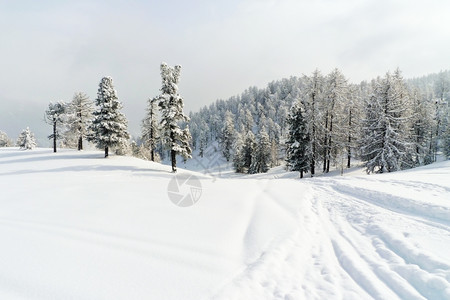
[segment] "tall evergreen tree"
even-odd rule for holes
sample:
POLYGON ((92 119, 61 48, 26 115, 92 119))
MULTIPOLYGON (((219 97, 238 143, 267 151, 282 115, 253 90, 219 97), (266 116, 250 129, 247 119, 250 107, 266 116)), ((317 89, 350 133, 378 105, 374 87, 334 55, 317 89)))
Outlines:
POLYGON ((341 139, 345 148, 347 160, 346 168, 350 168, 351 164, 352 153, 356 152, 358 144, 358 138, 361 132, 361 103, 363 95, 366 93, 366 88, 367 84, 364 82, 359 85, 353 85, 349 86, 349 95, 343 109, 343 115, 341 133, 341 139))
POLYGON ((433 131, 435 127, 435 121, 433 118, 434 109, 433 104, 423 97, 417 89, 414 89, 411 94, 411 100, 413 104, 412 111, 411 125, 412 123, 411 132, 411 139, 414 149, 414 164, 417 166, 424 164, 428 164, 432 163, 434 158, 433 147, 433 131))
POLYGON ((229 162, 232 154, 232 152, 235 136, 235 132, 232 113, 228 110, 225 114, 225 117, 224 126, 222 130, 220 140, 220 144, 222 151, 222 153, 227 162, 229 162))
POLYGON ((320 104, 323 98, 323 85, 324 80, 319 70, 315 70, 311 77, 304 77, 306 85, 303 91, 303 100, 305 104, 305 116, 307 123, 307 130, 310 141, 308 149, 310 160, 310 167, 311 177, 315 176, 315 171, 316 163, 319 158, 319 155, 321 148, 320 136, 322 131, 321 117, 320 104))
POLYGON ((236 173, 244 173, 244 167, 243 150, 244 142, 242 136, 238 131, 236 135, 234 143, 234 150, 235 148, 233 159, 233 166, 236 173))
POLYGON ((46 122, 51 125, 52 125, 53 130, 52 134, 48 136, 48 138, 53 140, 53 152, 57 152, 57 140, 61 138, 59 127, 63 124, 65 116, 66 110, 66 104, 62 102, 58 102, 54 103, 50 103, 45 113, 46 117, 46 122))
POLYGON ((244 137, 243 140, 243 144, 239 156, 240 154, 241 160, 241 168, 244 172, 248 172, 251 166, 253 153, 255 149, 255 137, 252 131, 248 131, 244 137))
POLYGON ((159 133, 158 122, 156 112, 156 103, 159 98, 153 98, 148 100, 148 103, 146 111, 146 115, 142 122, 142 139, 144 146, 148 148, 150 152, 150 157, 151 161, 155 161, 155 150, 157 146, 157 142, 159 137, 159 133))
POLYGON ((87 138, 89 134, 89 127, 92 121, 93 103, 85 93, 81 92, 76 92, 73 97, 72 102, 69 104, 68 109, 69 118, 68 119, 68 130, 65 135, 73 136, 76 141, 76 145, 78 150, 83 150, 83 140, 87 138))
POLYGON ((94 119, 92 123, 89 127, 92 133, 88 138, 88 140, 94 142, 98 148, 105 150, 105 157, 109 157, 109 149, 115 147, 119 147, 127 143, 127 141, 130 137, 127 128, 127 121, 125 117, 121 112, 122 106, 118 99, 117 93, 114 88, 112 78, 108 76, 102 78, 98 89, 96 102, 97 110, 93 112, 94 119))
POLYGON ((158 104, 161 110, 161 136, 166 148, 170 150, 171 162, 173 172, 176 172, 176 155, 182 155, 184 159, 191 158, 191 153, 192 151, 189 144, 191 137, 188 127, 181 129, 180 124, 189 121, 189 118, 183 113, 183 98, 178 93, 178 87, 177 85, 179 81, 181 66, 169 67, 166 63, 162 63, 160 68, 162 80, 162 86, 158 104))
POLYGON ((340 137, 341 121, 343 116, 342 110, 348 98, 348 85, 346 79, 339 69, 335 69, 326 77, 323 106, 324 120, 324 129, 323 152, 323 172, 328 173, 330 169, 330 161, 335 158, 340 149, 340 147, 344 142, 338 138, 340 137))
POLYGON ((443 151, 446 158, 446 159, 450 159, 450 126, 448 126, 444 135, 444 151, 443 151))
POLYGON ((287 149, 286 148, 287 156, 286 160, 288 168, 292 171, 300 171, 300 178, 303 178, 303 175, 309 171, 311 164, 308 149, 310 141, 306 121, 304 115, 304 110, 300 101, 297 101, 292 107, 287 120, 288 128, 288 135, 286 143, 287 149))
POLYGON ((2 131, 0 131, 0 147, 9 147, 13 145, 13 143, 6 133, 2 131))
POLYGON ((265 173, 269 170, 270 166, 271 158, 271 145, 269 137, 265 128, 263 126, 258 134, 257 142, 254 150, 252 154, 251 164, 248 173, 252 174, 259 173, 265 173))
POLYGON ((251 112, 247 107, 244 112, 244 118, 243 123, 245 132, 248 132, 253 130, 254 120, 251 112))
POLYGON ((368 102, 366 108, 366 116, 364 122, 364 136, 361 149, 363 159, 366 165, 366 171, 369 173, 376 172, 381 173, 394 171, 409 167, 407 158, 410 153, 409 133, 410 108, 407 91, 399 70, 392 75, 388 72, 385 77, 377 82, 374 88, 373 93, 368 102))
POLYGON ((31 150, 35 148, 36 146, 36 142, 34 134, 30 131, 29 127, 28 127, 22 131, 17 140, 17 146, 25 150, 31 150))

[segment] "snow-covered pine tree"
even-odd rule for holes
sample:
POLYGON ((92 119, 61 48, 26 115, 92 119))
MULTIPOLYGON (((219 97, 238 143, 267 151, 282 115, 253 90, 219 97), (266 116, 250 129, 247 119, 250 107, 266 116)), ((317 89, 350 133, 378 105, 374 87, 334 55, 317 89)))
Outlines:
POLYGON ((34 135, 30 130, 28 126, 27 128, 22 131, 17 140, 17 146, 25 150, 31 150, 35 148, 36 146, 36 141, 34 135))
POLYGON ((205 132, 201 132, 199 136, 199 155, 202 159, 204 157, 204 153, 207 146, 207 134, 205 132))
POLYGON ((417 166, 432 163, 434 159, 433 146, 433 142, 432 138, 436 120, 433 119, 434 111, 433 103, 429 101, 421 95, 418 89, 413 89, 411 96, 412 105, 413 112, 411 121, 412 127, 411 138, 415 151, 414 164, 417 166))
POLYGON ((208 129, 208 125, 204 119, 202 119, 197 123, 198 137, 197 145, 199 152, 199 156, 203 158, 204 154, 205 151, 208 146, 209 138, 208 129))
POLYGON ((336 158, 337 153, 339 152, 344 141, 340 140, 339 137, 342 137, 340 129, 342 128, 343 110, 344 106, 348 99, 348 87, 347 80, 338 68, 336 68, 326 77, 323 106, 322 110, 324 115, 324 129, 323 152, 323 172, 328 173, 330 169, 330 161, 336 158))
POLYGON ((141 138, 143 142, 144 146, 148 148, 150 152, 150 157, 151 161, 155 161, 155 150, 157 146, 157 142, 159 137, 159 133, 158 122, 156 112, 156 105, 159 98, 148 99, 148 102, 146 111, 146 115, 142 122, 142 136, 141 138))
POLYGON ((243 123, 245 132, 248 132, 253 130, 254 120, 251 112, 247 107, 244 112, 244 116, 243 123))
POLYGON ((342 125, 340 136, 342 142, 345 149, 347 161, 346 166, 348 168, 350 168, 351 164, 352 153, 355 153, 358 145, 358 139, 361 135, 361 102, 364 94, 365 96, 367 83, 361 83, 361 85, 349 85, 349 94, 346 102, 343 108, 343 112, 342 125))
POLYGON ((255 148, 252 154, 251 163, 249 170, 248 168, 248 173, 251 174, 261 173, 265 173, 269 170, 271 161, 271 144, 265 127, 262 127, 258 134, 257 141, 255 148))
POLYGON ((450 159, 450 126, 448 126, 444 135, 444 147, 443 151, 446 158, 446 159, 450 159))
POLYGON ((0 147, 9 147, 13 145, 13 143, 5 132, 1 131, 0 132, 0 147))
POLYGON ((199 115, 195 114, 191 111, 190 110, 189 115, 190 123, 189 121, 191 135, 192 137, 192 149, 193 151, 197 150, 199 145, 198 144, 200 134, 199 121, 199 115), (191 119, 194 118, 194 120, 191 119))
POLYGON ((365 108, 366 114, 364 122, 364 135, 362 141, 361 154, 362 158, 365 163, 367 172, 371 173, 375 172, 380 173, 395 171, 409 167, 405 158, 412 153, 410 152, 409 133, 410 129, 408 126, 411 118, 409 101, 407 91, 399 70, 397 69, 393 76, 388 72, 383 79, 379 79, 375 84, 373 92, 365 108))
POLYGON ((234 143, 234 148, 235 150, 233 158, 233 166, 236 173, 243 173, 245 172, 244 167, 243 151, 244 142, 242 138, 242 135, 238 132, 237 131, 236 136, 234 143))
POLYGON ((307 130, 310 141, 308 149, 308 155, 310 158, 310 168, 309 168, 312 178, 315 174, 316 163, 319 158, 319 154, 321 150, 321 145, 320 138, 323 127, 321 123, 321 112, 319 108, 319 105, 323 98, 323 85, 324 80, 319 70, 316 69, 313 73, 311 77, 304 76, 304 80, 306 84, 305 88, 303 90, 303 101, 305 105, 305 117, 307 124, 307 130))
POLYGON ((250 169, 252 162, 252 157, 256 147, 255 138, 255 137, 252 131, 248 131, 245 135, 244 137, 242 149, 241 149, 240 153, 242 165, 242 169, 246 172, 250 169))
POLYGON ((221 133, 220 142, 222 153, 227 162, 229 162, 232 154, 232 152, 235 136, 235 131, 234 127, 233 116, 231 112, 230 111, 226 111, 225 116, 224 126, 221 133))
POLYGON ((447 101, 445 110, 445 114, 446 116, 445 121, 443 125, 445 126, 445 130, 443 136, 443 152, 446 158, 449 159, 450 159, 450 101, 448 98, 447 101))
POLYGON ((287 157, 286 159, 288 168, 292 171, 300 171, 300 178, 303 178, 303 175, 309 171, 311 164, 309 155, 312 153, 308 151, 310 141, 308 133, 306 121, 304 115, 304 110, 300 101, 298 101, 293 104, 287 119, 288 129, 288 135, 286 143, 287 148, 286 151, 287 157))
POLYGON ((78 150, 83 150, 83 140, 87 138, 89 134, 89 127, 92 121, 93 107, 93 103, 85 93, 81 92, 76 92, 73 97, 72 101, 68 107, 69 118, 68 119, 68 129, 65 134, 69 140, 72 136, 76 141, 75 142, 78 150))
POLYGON ((285 122, 288 115, 288 107, 284 106, 282 106, 278 108, 276 114, 276 121, 280 128, 280 136, 284 136, 285 134, 285 128, 287 127, 285 122))
POLYGON ((127 128, 127 121, 125 117, 121 112, 122 106, 118 99, 117 93, 114 88, 112 78, 108 76, 102 78, 98 89, 96 103, 97 109, 93 113, 94 118, 89 128, 92 133, 88 138, 88 140, 95 143, 97 147, 105 150, 105 157, 108 157, 109 153, 109 148, 117 147, 125 144, 130 137, 127 128))
POLYGON ((163 62, 160 67, 162 80, 161 94, 159 97, 159 105, 161 112, 161 119, 160 123, 162 132, 161 133, 161 137, 166 147, 170 151, 172 171, 176 173, 176 155, 182 155, 184 159, 191 158, 191 153, 192 151, 189 144, 191 137, 188 127, 181 129, 180 124, 189 121, 189 118, 183 113, 183 99, 178 93, 178 87, 177 85, 179 81, 181 66, 170 67, 165 63, 163 62))
POLYGON ((272 118, 268 117, 266 121, 267 126, 267 130, 270 139, 275 141, 277 145, 280 143, 281 135, 281 130, 279 125, 274 122, 272 118))
POLYGON ((47 137, 53 140, 53 152, 57 152, 57 140, 62 137, 59 129, 63 124, 65 118, 66 110, 67 105, 61 101, 54 103, 49 103, 48 108, 45 113, 46 119, 45 119, 48 124, 52 125, 53 130, 52 134, 47 137))
POLYGON ((443 103, 447 96, 450 91, 450 76, 448 72, 445 72, 441 71, 438 75, 437 79, 434 83, 434 89, 436 97, 443 103))

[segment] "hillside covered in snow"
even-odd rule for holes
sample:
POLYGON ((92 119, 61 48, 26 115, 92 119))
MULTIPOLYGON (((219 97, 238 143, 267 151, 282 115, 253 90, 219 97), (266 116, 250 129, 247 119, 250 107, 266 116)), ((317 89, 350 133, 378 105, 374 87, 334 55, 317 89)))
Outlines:
POLYGON ((343 176, 297 179, 287 178, 281 172, 220 178, 180 169, 178 175, 171 174, 169 166, 128 157, 113 156, 107 159, 98 151, 77 152, 67 149, 53 154, 49 148, 24 151, 14 148, 0 148, 0 299, 450 299, 450 160, 405 171, 375 175, 363 175, 357 172, 343 176), (184 208, 174 204, 174 197, 187 195, 199 201, 184 208), (195 179, 195 184, 190 185, 190 179, 195 179))

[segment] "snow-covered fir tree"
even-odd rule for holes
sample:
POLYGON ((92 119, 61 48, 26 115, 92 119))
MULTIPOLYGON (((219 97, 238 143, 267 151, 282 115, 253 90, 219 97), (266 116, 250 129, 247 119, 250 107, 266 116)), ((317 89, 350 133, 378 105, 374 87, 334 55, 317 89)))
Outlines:
POLYGON ((440 149, 440 142, 443 138, 443 135, 448 125, 448 120, 446 112, 447 110, 448 104, 445 98, 433 98, 434 111, 433 118, 435 127, 433 131, 432 143, 433 161, 434 163, 437 159, 437 154, 440 149))
POLYGON ((311 164, 309 155, 312 153, 308 151, 310 141, 306 121, 304 115, 304 110, 300 101, 297 101, 292 107, 287 120, 288 128, 288 135, 286 143, 287 148, 286 151, 286 157, 287 167, 292 171, 296 171, 300 172, 300 178, 303 178, 303 175, 309 171, 311 164))
POLYGON ((235 152, 233 158, 233 167, 236 173, 245 173, 244 166, 243 151, 242 151, 244 144, 244 142, 242 136, 238 131, 236 134, 234 145, 235 152))
POLYGON ((266 120, 266 126, 269 137, 271 141, 275 141, 277 145, 278 144, 279 144, 281 137, 281 130, 280 126, 276 123, 275 123, 271 117, 268 117, 266 120))
POLYGON ((446 158, 446 159, 450 159, 450 126, 448 126, 444 135, 444 147, 443 152, 446 158))
POLYGON ((411 129, 411 139, 414 149, 414 165, 419 166, 425 164, 429 164, 434 161, 433 142, 432 138, 436 120, 433 119, 434 107, 432 101, 429 101, 420 94, 419 90, 416 87, 411 93, 412 108, 411 129))
POLYGON ((191 153, 192 151, 189 144, 191 139, 191 135, 187 126, 183 129, 181 128, 181 124, 189 121, 189 118, 184 114, 183 109, 184 104, 183 99, 178 93, 178 84, 181 70, 181 66, 170 67, 166 63, 162 63, 160 68, 162 80, 161 94, 159 97, 159 105, 161 112, 161 119, 160 123, 161 127, 161 139, 165 145, 166 149, 170 150, 170 157, 173 172, 176 172, 176 156, 181 155, 184 159, 191 158, 191 153))
POLYGON ((2 131, 0 131, 0 147, 10 147, 14 144, 13 143, 6 133, 2 131))
POLYGON ((248 131, 244 137, 244 140, 240 155, 242 160, 241 159, 242 164, 240 168, 241 169, 245 171, 243 172, 248 172, 251 166, 252 162, 253 153, 256 147, 255 135, 254 135, 252 131, 248 131))
POLYGON ((252 131, 254 123, 254 119, 250 110, 249 109, 245 109, 243 123, 245 132, 247 132, 252 131))
POLYGON ((344 150, 347 162, 345 167, 350 168, 351 166, 351 162, 352 156, 356 155, 358 147, 358 141, 360 137, 361 119, 362 112, 361 107, 361 100, 363 96, 367 94, 366 90, 367 86, 366 82, 359 85, 349 85, 349 93, 347 101, 344 105, 343 110, 342 122, 340 134, 341 140, 345 150, 344 150))
POLYGON ((92 133, 88 138, 89 141, 94 142, 99 149, 104 149, 105 153, 105 157, 109 157, 109 149, 115 147, 121 147, 126 144, 130 137, 127 128, 127 121, 125 117, 121 112, 122 106, 118 99, 117 93, 114 88, 112 78, 108 76, 102 78, 98 89, 96 103, 97 109, 93 113, 94 118, 89 128, 92 133))
POLYGON ((54 103, 50 103, 45 113, 46 118, 46 122, 51 125, 53 130, 51 135, 48 136, 48 139, 53 139, 53 152, 57 152, 57 140, 62 138, 60 131, 65 119, 66 109, 67 105, 61 101, 54 103))
POLYGON ((257 136, 257 142, 252 153, 251 164, 248 170, 248 174, 265 173, 269 170, 271 161, 271 144, 266 130, 263 126, 257 136))
POLYGON ((232 112, 228 111, 225 113, 225 117, 224 126, 221 133, 220 142, 222 153, 227 162, 229 162, 231 158, 235 136, 235 131, 232 112))
POLYGON ((348 101, 348 85, 346 79, 339 69, 336 68, 326 77, 322 111, 324 112, 324 120, 323 127, 324 131, 323 150, 323 172, 328 173, 330 169, 330 163, 332 160, 336 160, 338 153, 342 150, 344 142, 341 128, 342 128, 343 110, 348 101))
POLYGON ((85 93, 81 92, 76 92, 74 95, 72 100, 68 107, 68 129, 65 134, 66 138, 66 143, 70 145, 75 144, 78 150, 83 150, 83 140, 89 136, 89 128, 92 121, 93 107, 93 103, 85 93))
POLYGON ((30 130, 28 126, 27 128, 22 131, 17 140, 17 146, 25 150, 31 150, 35 148, 37 144, 34 135, 30 130))
POLYGON ((204 153, 207 146, 207 134, 205 132, 201 132, 199 136, 199 155, 202 159, 204 157, 204 153))
POLYGON ((450 159, 450 97, 445 101, 447 101, 445 110, 446 112, 445 114, 446 116, 444 124, 445 126, 445 130, 443 136, 443 152, 446 158, 449 159, 450 159))
POLYGON ((141 138, 144 146, 149 149, 150 155, 150 160, 155 162, 155 152, 159 136, 159 132, 157 114, 157 110, 156 105, 159 98, 152 98, 148 100, 146 111, 146 115, 142 122, 142 134, 141 138))
POLYGON ((378 80, 375 84, 372 95, 368 100, 366 107, 366 116, 364 122, 364 135, 362 141, 361 154, 366 166, 366 171, 369 173, 377 172, 378 173, 391 172, 410 167, 408 158, 411 154, 411 143, 409 143, 409 127, 411 115, 409 99, 405 84, 398 68, 393 76, 389 73, 382 79, 378 80))
POLYGON ((324 79, 319 70, 315 70, 311 77, 304 77, 306 84, 302 95, 305 106, 305 117, 307 124, 307 130, 310 141, 307 151, 310 158, 310 166, 309 168, 312 178, 315 174, 316 162, 318 161, 320 152, 323 148, 321 142, 321 134, 323 131, 323 125, 321 121, 322 112, 320 110, 320 105, 323 98, 323 91, 324 79))

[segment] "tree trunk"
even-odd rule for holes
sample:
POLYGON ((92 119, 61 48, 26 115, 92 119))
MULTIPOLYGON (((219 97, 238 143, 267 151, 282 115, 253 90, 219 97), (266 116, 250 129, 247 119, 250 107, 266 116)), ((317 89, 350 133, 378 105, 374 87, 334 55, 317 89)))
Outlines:
POLYGON ((300 170, 300 178, 303 178, 303 170, 300 170))
MULTIPOLYGON (((151 161, 155 162, 154 161, 154 157, 155 139, 154 134, 155 136, 152 125, 153 119, 153 114, 152 116, 152 121, 150 123, 150 149, 151 161)), ((152 107, 152 113, 153 111, 153 105, 152 107)))
MULTIPOLYGON (((170 152, 172 168, 172 172, 176 173, 175 172, 177 171, 176 166, 176 151, 172 149, 171 148, 170 152)), ((172 128, 171 127, 170 138, 170 142, 172 146, 175 142, 175 136, 172 128)))
POLYGON ((312 117, 312 149, 310 167, 311 177, 314 177, 315 173, 315 169, 316 151, 316 133, 315 114, 315 96, 313 92, 312 99, 312 104, 311 102, 312 108, 312 112, 313 110, 312 117))
POLYGON ((315 131, 315 127, 313 124, 313 132, 312 137, 313 135, 312 148, 312 152, 310 166, 311 176, 312 178, 315 174, 315 166, 316 152, 316 148, 315 131))
POLYGON ((327 156, 328 146, 327 148, 328 137, 327 133, 328 127, 328 110, 325 115, 325 132, 324 137, 323 162, 323 170, 324 174, 326 172, 327 156))
MULTIPOLYGON (((331 152, 330 154, 331 150, 329 149, 328 148, 327 159, 326 173, 329 173, 330 167, 330 160, 331 152)), ((330 135, 329 141, 329 145, 331 145, 331 137, 330 135)))
POLYGON ((107 146, 105 146, 105 157, 106 159, 109 155, 109 147, 107 146))
POLYGON ((171 156, 172 168, 172 172, 176 173, 175 172, 177 171, 176 166, 176 152, 173 150, 171 150, 171 156))
POLYGON ((53 152, 56 153, 57 151, 57 149, 56 145, 57 145, 56 141, 57 137, 56 132, 56 127, 57 123, 55 120, 53 123, 53 152))
MULTIPOLYGON (((352 147, 348 146, 347 151, 347 168, 350 168, 351 162, 351 148, 352 147)), ((351 139, 349 135, 349 144, 351 140, 351 139)))
POLYGON ((351 160, 351 132, 352 114, 352 110, 350 110, 349 113, 349 124, 348 122, 349 127, 348 138, 347 155, 347 168, 350 168, 351 160))
POLYGON ((82 144, 83 140, 81 136, 80 136, 78 140, 78 148, 79 152, 81 150, 83 150, 83 142, 82 144))
POLYGON ((332 136, 331 136, 333 128, 333 116, 331 113, 330 119, 330 123, 329 138, 327 148, 327 162, 326 173, 329 173, 330 167, 331 148, 332 142, 332 136))

